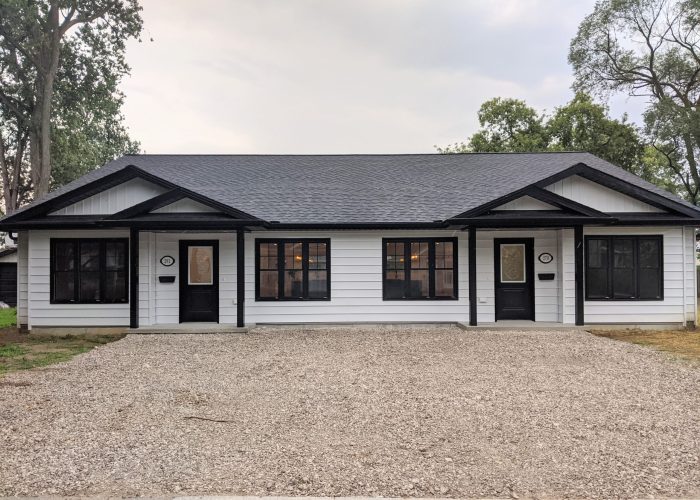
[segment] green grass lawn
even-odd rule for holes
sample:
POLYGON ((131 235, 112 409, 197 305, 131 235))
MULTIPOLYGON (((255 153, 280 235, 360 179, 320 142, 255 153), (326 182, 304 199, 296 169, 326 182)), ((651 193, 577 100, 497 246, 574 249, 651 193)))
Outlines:
POLYGON ((74 356, 89 351, 97 346, 121 339, 125 335, 87 335, 65 336, 46 336, 14 335, 4 339, 0 335, 0 375, 12 371, 29 369, 48 365, 68 360, 74 356), (3 340, 7 341, 3 346, 3 340))
POLYGON ((5 328, 9 327, 16 326, 16 308, 9 308, 7 309, 0 309, 0 328, 5 328))

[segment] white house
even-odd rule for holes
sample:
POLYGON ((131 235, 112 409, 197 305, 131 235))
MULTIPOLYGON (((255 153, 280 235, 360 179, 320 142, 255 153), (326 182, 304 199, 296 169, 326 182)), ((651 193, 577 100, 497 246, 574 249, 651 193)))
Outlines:
POLYGON ((696 320, 695 229, 700 223, 700 210, 673 195, 588 153, 524 153, 516 154, 402 155, 135 155, 120 158, 1 220, 0 229, 18 234, 18 324, 31 330, 60 327, 164 328, 187 322, 242 326, 277 323, 400 322, 457 322, 469 325, 485 325, 512 320, 567 324, 693 324, 696 320))

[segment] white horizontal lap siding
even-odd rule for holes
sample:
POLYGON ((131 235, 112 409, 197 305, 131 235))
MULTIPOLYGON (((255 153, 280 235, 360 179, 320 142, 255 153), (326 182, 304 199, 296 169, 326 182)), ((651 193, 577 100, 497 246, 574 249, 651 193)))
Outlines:
POLYGON ((150 257, 150 237, 152 233, 141 232, 139 236, 139 326, 146 326, 151 324, 150 311, 150 305, 153 285, 150 279, 153 273, 152 259, 150 257))
POLYGON ((569 324, 575 324, 575 290, 576 286, 575 277, 575 260, 574 233, 574 229, 561 229, 559 232, 559 250, 561 266, 560 275, 560 316, 562 323, 569 324))
POLYGON ((584 236, 591 235, 663 235, 664 299, 656 301, 584 301, 584 323, 680 323, 685 321, 686 315, 686 297, 688 280, 692 279, 693 270, 686 265, 686 275, 684 280, 683 257, 684 248, 683 235, 683 228, 675 227, 624 227, 602 228, 584 227, 584 236))
POLYGON ((51 213, 48 215, 81 215, 112 214, 147 200, 165 192, 165 188, 139 178, 135 178, 113 187, 105 190, 78 202, 51 213))
POLYGON ((122 230, 72 230, 68 231, 48 230, 31 230, 28 236, 28 313, 31 327, 94 326, 129 326, 129 304, 50 304, 50 238, 128 238, 128 231, 122 230))
POLYGON ((477 231, 477 318, 479 323, 489 323, 495 321, 495 282, 494 239, 507 238, 534 238, 534 253, 535 265, 534 269, 535 291, 535 320, 541 322, 556 322, 559 318, 559 291, 560 277, 557 272, 559 252, 557 234, 555 230, 525 230, 521 231, 477 231), (545 252, 551 254, 554 258, 551 263, 543 264, 536 257, 545 252), (539 273, 555 273, 555 279, 550 281, 541 281, 537 278, 539 273))
POLYGON ((424 232, 408 231, 338 231, 334 232, 266 232, 262 234, 252 233, 246 234, 245 251, 245 323, 294 323, 341 322, 467 322, 469 317, 467 264, 467 240, 465 232, 439 231, 424 232), (382 296, 382 239, 408 237, 454 237, 458 237, 458 300, 446 301, 383 301, 382 296), (255 237, 264 238, 331 238, 331 301, 319 301, 255 302, 255 241, 255 237))
MULTIPOLYGON (((155 233, 153 267, 155 273, 154 280, 154 292, 152 296, 155 306, 155 324, 172 324, 179 323, 179 289, 180 283, 179 268, 180 264, 179 251, 179 240, 219 240, 219 323, 228 324, 236 324, 236 254, 235 233, 155 233), (159 261, 166 255, 175 258, 175 263, 171 266, 163 266, 159 261), (171 283, 160 283, 159 276, 175 276, 175 281, 171 283)), ((141 317, 146 316, 142 310, 141 317)))
POLYGON ((612 213, 617 212, 662 212, 664 211, 636 199, 579 176, 571 176, 550 185, 544 188, 554 193, 600 211, 612 213))
POLYGON ((17 270, 17 295, 17 322, 18 326, 29 325, 28 306, 28 232, 24 231, 18 233, 17 270))

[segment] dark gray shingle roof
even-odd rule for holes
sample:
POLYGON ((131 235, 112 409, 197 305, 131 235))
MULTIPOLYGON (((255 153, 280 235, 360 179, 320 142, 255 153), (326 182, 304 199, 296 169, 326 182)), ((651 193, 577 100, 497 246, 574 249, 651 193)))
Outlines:
POLYGON ((678 202, 682 200, 626 171, 588 153, 562 153, 463 154, 447 155, 432 154, 384 155, 130 155, 119 158, 48 195, 42 202, 130 165, 138 167, 161 178, 264 220, 288 223, 429 222, 450 218, 581 163, 678 202))

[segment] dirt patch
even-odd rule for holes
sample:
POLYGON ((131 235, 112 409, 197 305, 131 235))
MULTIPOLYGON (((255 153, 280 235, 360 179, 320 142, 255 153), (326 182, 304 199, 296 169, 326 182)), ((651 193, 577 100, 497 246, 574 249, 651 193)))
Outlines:
POLYGON ((18 343, 25 342, 29 334, 24 333, 20 333, 19 329, 15 327, 7 327, 5 328, 0 328, 0 346, 12 343, 18 343))
POLYGON ((695 364, 700 365, 700 330, 651 330, 631 329, 629 330, 612 330, 608 331, 596 330, 590 331, 595 335, 632 343, 649 347, 666 352, 695 364))

